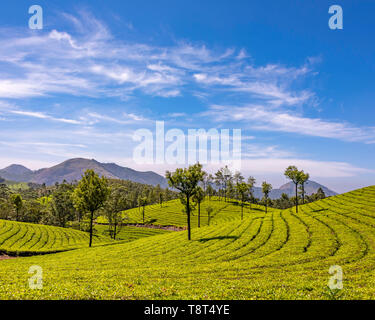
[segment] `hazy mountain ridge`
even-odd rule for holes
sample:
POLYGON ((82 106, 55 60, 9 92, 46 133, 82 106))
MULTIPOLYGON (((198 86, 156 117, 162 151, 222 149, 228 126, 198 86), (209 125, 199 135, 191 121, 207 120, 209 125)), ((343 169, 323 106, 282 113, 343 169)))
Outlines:
POLYGON ((71 159, 54 166, 33 171, 21 165, 12 165, 0 170, 0 177, 10 180, 20 182, 30 182, 50 185, 65 180, 69 182, 80 179, 85 170, 92 169, 101 176, 114 179, 130 180, 134 182, 153 185, 155 186, 158 184, 163 187, 167 187, 166 179, 160 175, 152 171, 144 172, 137 171, 129 168, 123 167, 113 163, 101 163, 93 159, 74 158, 76 159, 71 159))
MULTIPOLYGON (((295 186, 293 182, 289 182, 276 189, 271 190, 270 194, 270 198, 273 199, 277 199, 281 197, 282 193, 286 193, 289 197, 295 196, 295 186)), ((310 180, 306 182, 305 187, 305 191, 307 195, 312 195, 310 194, 316 193, 319 188, 322 188, 326 196, 333 196, 339 194, 330 189, 314 181, 310 180)), ((262 188, 258 187, 254 187, 254 197, 258 198, 262 198, 263 197, 262 188)))

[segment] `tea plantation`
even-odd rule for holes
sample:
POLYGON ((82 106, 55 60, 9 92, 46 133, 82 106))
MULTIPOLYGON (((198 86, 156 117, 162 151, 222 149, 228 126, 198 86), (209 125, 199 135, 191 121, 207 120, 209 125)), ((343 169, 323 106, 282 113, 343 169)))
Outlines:
MULTIPOLYGON (((245 208, 243 221, 241 220, 240 207, 234 203, 212 200, 211 206, 215 206, 216 214, 209 227, 204 222, 202 228, 192 228, 192 241, 187 241, 187 231, 173 232, 142 238, 131 242, 77 249, 59 253, 4 260, 0 260, 0 299, 328 299, 332 298, 351 299, 375 299, 375 187, 368 187, 300 206, 298 215, 294 208, 283 210, 269 210, 267 215, 261 207, 245 208), (344 274, 343 288, 337 297, 327 287, 330 276, 329 268, 334 265, 340 266, 344 274), (28 270, 33 264, 43 268, 43 289, 29 289, 28 282, 29 277, 28 270)), ((184 225, 184 215, 179 216, 177 202, 167 204, 162 208, 155 206, 146 208, 147 219, 156 220, 164 224, 184 225)), ((136 221, 141 217, 138 209, 133 209, 136 221)), ((207 199, 203 206, 211 205, 207 199)), ((0 232, 6 231, 2 226, 0 232)))

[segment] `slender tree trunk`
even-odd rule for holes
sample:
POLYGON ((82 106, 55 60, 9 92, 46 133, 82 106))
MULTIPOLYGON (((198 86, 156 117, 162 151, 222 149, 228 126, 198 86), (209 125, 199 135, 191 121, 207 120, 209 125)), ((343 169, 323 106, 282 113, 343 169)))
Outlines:
POLYGON ((19 210, 20 209, 16 208, 16 221, 18 221, 19 210))
POLYGON ((303 205, 305 202, 305 197, 304 184, 302 184, 302 199, 303 205))
POLYGON ((200 228, 200 201, 198 204, 198 228, 200 228))
POLYGON ((92 241, 93 229, 93 216, 94 212, 92 211, 91 210, 90 219, 90 234, 89 247, 93 246, 92 245, 92 241))
POLYGON ((116 222, 114 226, 114 231, 113 238, 115 241, 117 229, 117 224, 116 222))
POLYGON ((298 183, 295 184, 296 199, 296 213, 298 213, 298 183))
POLYGON ((191 240, 191 234, 190 217, 190 198, 187 194, 186 199, 187 201, 186 206, 187 216, 188 232, 188 240, 191 240))

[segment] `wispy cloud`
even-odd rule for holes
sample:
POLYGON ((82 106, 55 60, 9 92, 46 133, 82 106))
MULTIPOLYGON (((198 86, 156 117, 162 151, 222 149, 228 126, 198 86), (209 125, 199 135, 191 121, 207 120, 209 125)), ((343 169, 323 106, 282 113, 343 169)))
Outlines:
POLYGON ((310 118, 283 111, 268 110, 268 108, 260 105, 253 105, 240 107, 236 106, 230 106, 212 105, 210 109, 201 115, 207 116, 218 122, 239 122, 244 123, 245 127, 265 131, 274 131, 294 133, 311 136, 337 139, 345 141, 370 143, 375 143, 375 127, 359 127, 353 126, 348 123, 344 122, 327 121, 319 118, 310 118))
POLYGON ((0 29, 0 60, 4 65, 0 74, 0 98, 18 99, 28 97, 37 97, 60 93, 82 96, 119 96, 125 99, 138 90, 149 95, 169 98, 183 95, 187 85, 196 86, 196 96, 206 91, 206 86, 224 86, 233 91, 248 93, 280 103, 295 104, 304 102, 313 94, 307 91, 299 92, 290 89, 288 83, 311 72, 310 62, 298 68, 272 64, 264 66, 255 66, 249 62, 247 52, 243 49, 226 48, 219 50, 213 50, 204 45, 198 45, 184 41, 177 42, 171 46, 157 46, 141 43, 130 43, 119 41, 113 37, 108 27, 88 12, 82 11, 76 16, 62 12, 62 16, 73 26, 71 33, 61 30, 53 30, 36 34, 0 29))
POLYGON ((86 119, 84 120, 88 123, 95 123, 95 120, 99 120, 107 122, 111 122, 119 124, 127 124, 143 122, 147 122, 152 121, 140 115, 137 115, 133 113, 122 113, 122 116, 116 117, 112 117, 104 114, 100 114, 96 112, 89 112, 86 117, 82 117, 81 119, 86 119), (94 122, 91 121, 93 118, 94 122))

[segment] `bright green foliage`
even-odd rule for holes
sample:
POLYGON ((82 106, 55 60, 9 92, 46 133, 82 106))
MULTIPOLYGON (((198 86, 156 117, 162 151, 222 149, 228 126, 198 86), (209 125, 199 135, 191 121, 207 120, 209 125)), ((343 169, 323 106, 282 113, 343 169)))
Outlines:
POLYGON ((300 179, 299 184, 300 182, 300 187, 302 198, 302 202, 304 205, 305 201, 305 191, 304 186, 306 182, 307 182, 310 177, 308 173, 306 173, 303 171, 301 171, 300 174, 300 179))
POLYGON ((27 182, 19 182, 9 181, 5 181, 5 183, 9 189, 15 192, 18 192, 23 190, 27 190, 31 187, 29 187, 27 182))
MULTIPOLYGON (((145 227, 133 226, 124 226, 118 231, 116 239, 119 240, 129 242, 143 238, 162 234, 169 233, 174 231, 156 228, 145 227)), ((95 229, 97 230, 100 235, 110 236, 110 233, 108 229, 108 226, 104 225, 95 225, 95 229)))
POLYGON ((198 183, 203 181, 204 173, 202 170, 202 165, 198 163, 194 165, 189 166, 187 169, 177 168, 175 172, 172 173, 168 171, 166 173, 166 177, 170 186, 175 188, 181 192, 182 199, 185 206, 185 210, 187 217, 188 236, 188 240, 191 240, 191 217, 190 202, 197 191, 198 183))
POLYGON ((75 206, 77 210, 83 213, 90 213, 90 233, 89 248, 92 244, 93 226, 94 213, 103 206, 104 203, 107 199, 110 193, 107 180, 105 177, 100 178, 92 169, 88 169, 82 177, 78 185, 74 191, 73 195, 73 199, 75 206))
POLYGON ((121 225, 124 221, 127 218, 123 216, 122 212, 127 208, 129 200, 126 197, 126 188, 122 186, 118 186, 112 188, 109 196, 104 204, 103 209, 104 214, 107 220, 109 226, 108 230, 111 237, 115 240, 117 235, 120 231, 121 225))
POLYGON ((298 213, 298 186, 302 181, 302 180, 304 177, 303 171, 299 171, 296 166, 290 166, 285 170, 284 174, 288 179, 292 180, 292 181, 295 185, 296 213, 298 213))
POLYGON ((234 218, 217 220, 215 225, 192 229, 193 241, 186 240, 186 231, 169 233, 104 247, 86 248, 50 255, 21 258, 0 261, 0 298, 9 299, 240 299, 375 299, 375 186, 365 188, 300 206, 299 215, 292 209, 263 211, 246 215, 243 220, 234 218), (344 274, 343 289, 339 294, 328 292, 329 268, 334 265, 341 266, 344 274), (43 269, 43 290, 28 289, 28 267, 39 264, 43 269))
POLYGON ((249 187, 246 183, 242 182, 241 183, 237 183, 236 187, 237 191, 240 196, 241 202, 241 219, 243 219, 243 209, 247 195, 248 191, 249 191, 249 187))
POLYGON ((67 221, 74 219, 75 215, 75 210, 72 197, 73 189, 73 185, 63 183, 58 186, 54 194, 52 195, 50 204, 51 212, 53 219, 54 224, 62 227, 66 226, 67 221))
POLYGON ((11 197, 11 201, 14 206, 14 207, 16 211, 16 221, 18 221, 20 210, 22 209, 23 205, 23 201, 21 195, 17 194, 13 194, 11 197))
POLYGON ((267 213, 268 203, 269 193, 270 193, 272 189, 272 185, 267 183, 265 180, 262 184, 262 191, 264 196, 265 202, 266 213, 267 213))
MULTIPOLYGON (((0 220, 0 252, 12 255, 27 255, 61 251, 79 248, 86 246, 89 238, 89 233, 71 229, 42 225, 4 220, 0 220)), ((109 238, 102 236, 94 236, 94 245, 101 245, 110 241, 109 238)))

